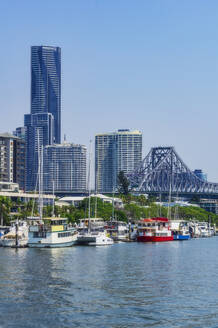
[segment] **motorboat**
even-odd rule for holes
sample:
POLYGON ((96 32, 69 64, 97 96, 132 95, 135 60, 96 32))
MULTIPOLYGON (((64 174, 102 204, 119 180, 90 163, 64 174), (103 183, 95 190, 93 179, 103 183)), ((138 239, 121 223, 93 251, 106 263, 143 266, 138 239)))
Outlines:
POLYGON ((190 239, 190 235, 188 222, 187 222, 183 220, 171 220, 171 230, 173 234, 173 239, 176 240, 186 240, 190 239))
POLYGON ((129 227, 127 223, 122 221, 108 221, 107 224, 106 229, 111 238, 115 241, 125 241, 129 239, 129 227))
POLYGON ((79 231, 77 239, 77 244, 81 245, 92 246, 102 246, 111 245, 114 243, 112 238, 109 237, 105 229, 103 228, 94 228, 90 229, 86 228, 84 229, 79 231))
POLYGON ((211 232, 209 228, 209 224, 206 222, 199 222, 198 225, 200 232, 200 236, 203 237, 211 237, 211 232))

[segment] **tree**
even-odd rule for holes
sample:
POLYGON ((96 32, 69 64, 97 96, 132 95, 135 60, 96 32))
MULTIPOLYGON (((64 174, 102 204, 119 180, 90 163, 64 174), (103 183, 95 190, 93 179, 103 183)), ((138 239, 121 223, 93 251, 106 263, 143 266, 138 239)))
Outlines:
POLYGON ((190 203, 196 204, 199 204, 200 202, 200 196, 199 195, 195 195, 191 198, 190 203))
POLYGON ((129 192, 129 182, 123 171, 120 171, 117 178, 118 180, 118 191, 122 194, 127 195, 129 192))
POLYGON ((0 213, 1 225, 9 223, 9 216, 12 205, 11 199, 10 198, 1 196, 0 199, 0 213))
POLYGON ((149 203, 147 199, 144 195, 139 195, 137 199, 140 206, 145 206, 149 203))

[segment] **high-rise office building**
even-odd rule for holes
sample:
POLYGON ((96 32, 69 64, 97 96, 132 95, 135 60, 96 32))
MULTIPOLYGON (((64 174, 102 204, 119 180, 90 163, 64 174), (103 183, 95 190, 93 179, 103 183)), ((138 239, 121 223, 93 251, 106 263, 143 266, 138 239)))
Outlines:
POLYGON ((25 183, 25 141, 22 139, 14 136, 8 133, 0 134, 0 182, 11 182, 18 183, 20 189, 24 189, 25 183))
POLYGON ((37 113, 39 114, 26 114, 24 120, 25 118, 26 134, 26 190, 28 191, 37 190, 37 181, 39 162, 39 154, 42 148, 47 145, 51 145, 53 142, 54 133, 53 124, 54 119, 52 114, 48 113, 41 113, 43 114, 37 113))
POLYGON ((52 192, 54 187, 54 193, 82 193, 86 191, 86 146, 64 143, 62 144, 45 146, 44 151, 44 165, 43 163, 44 171, 44 190, 47 192, 52 192))
POLYGON ((38 169, 38 150, 47 145, 61 142, 61 50, 59 47, 41 46, 33 46, 31 49, 31 113, 24 116, 26 148, 26 190, 30 191, 36 188, 38 169))
POLYGON ((123 129, 113 133, 97 134, 95 137, 95 184, 97 192, 111 192, 116 191, 117 187, 117 177, 120 171, 122 171, 126 174, 129 173, 135 169, 142 159, 142 134, 139 130, 131 131, 127 129, 123 129))
POLYGON ((32 46, 31 49, 31 114, 42 113, 51 113, 54 118, 54 143, 61 143, 61 50, 59 47, 41 46, 32 46))

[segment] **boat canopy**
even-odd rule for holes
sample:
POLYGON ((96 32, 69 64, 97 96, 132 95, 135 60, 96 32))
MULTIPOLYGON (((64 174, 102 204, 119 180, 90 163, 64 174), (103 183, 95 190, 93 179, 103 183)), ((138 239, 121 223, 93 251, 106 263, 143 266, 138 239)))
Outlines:
POLYGON ((57 221, 67 221, 67 218, 53 217, 46 217, 48 218, 44 218, 42 219, 46 222, 47 221, 52 221, 50 222, 57 221))
POLYGON ((167 222, 170 220, 168 218, 160 217, 154 217, 156 218, 150 218, 140 220, 143 222, 167 222))

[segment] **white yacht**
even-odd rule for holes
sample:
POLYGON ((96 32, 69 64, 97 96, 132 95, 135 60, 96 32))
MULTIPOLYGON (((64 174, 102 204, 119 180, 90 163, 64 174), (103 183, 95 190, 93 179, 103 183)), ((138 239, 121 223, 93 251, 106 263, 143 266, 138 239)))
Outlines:
POLYGON ((81 245, 92 246, 97 246, 112 245, 113 243, 113 239, 108 236, 104 228, 96 228, 98 227, 90 229, 88 227, 81 230, 80 229, 77 239, 77 244, 81 245))
POLYGON ((211 236, 211 232, 209 228, 209 226, 207 222, 199 222, 198 225, 200 232, 200 236, 203 237, 209 237, 211 236))
POLYGON ((77 229, 80 230, 82 230, 89 227, 88 226, 89 224, 91 229, 94 228, 92 229, 99 228, 104 228, 106 224, 106 222, 101 218, 83 218, 85 219, 80 219, 79 222, 77 229))
POLYGON ((44 218, 41 220, 33 220, 32 224, 29 226, 29 230, 28 247, 41 248, 69 247, 76 244, 78 234, 76 230, 68 225, 66 218, 57 218, 54 217, 50 218, 44 218))
POLYGON ((106 223, 103 219, 99 218, 91 218, 89 219, 81 219, 77 229, 78 233, 77 242, 77 244, 83 245, 96 246, 110 245, 113 244, 113 240, 110 238, 105 229, 105 225, 106 223))
POLYGON ((26 221, 20 220, 19 222, 18 220, 15 222, 13 222, 11 227, 10 227, 8 232, 1 236, 0 243, 1 246, 6 247, 23 247, 27 246, 28 238, 28 226, 26 221))
POLYGON ((115 241, 127 241, 129 238, 129 227, 127 223, 122 221, 113 221, 115 220, 107 222, 107 228, 106 226, 107 231, 112 239, 115 241))
POLYGON ((190 222, 191 234, 192 238, 197 238, 201 237, 201 231, 199 225, 197 221, 192 221, 190 222))

